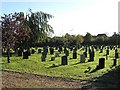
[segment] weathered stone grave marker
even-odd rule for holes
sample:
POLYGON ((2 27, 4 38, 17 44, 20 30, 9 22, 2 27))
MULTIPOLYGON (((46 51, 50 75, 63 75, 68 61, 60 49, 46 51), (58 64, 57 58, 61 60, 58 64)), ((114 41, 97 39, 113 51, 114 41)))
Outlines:
POLYGON ((82 54, 80 56, 80 63, 85 63, 85 56, 86 55, 82 54))
POLYGON ((82 54, 84 54, 87 59, 87 52, 86 51, 82 54))

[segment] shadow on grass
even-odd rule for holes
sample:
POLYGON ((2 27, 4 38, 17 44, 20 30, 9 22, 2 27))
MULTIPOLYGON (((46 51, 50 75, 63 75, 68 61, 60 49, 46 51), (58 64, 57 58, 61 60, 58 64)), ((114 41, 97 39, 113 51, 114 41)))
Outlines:
MULTIPOLYGON (((92 81, 85 81, 87 82, 83 85, 82 89, 84 89, 89 90, 87 89, 92 90, 90 89, 97 90, 103 90, 104 88, 104 90, 108 89, 112 90, 110 89, 119 90, 120 90, 120 86, 119 88, 120 82, 120 65, 118 66, 116 66, 113 70, 113 67, 111 71, 108 71, 108 73, 106 73, 99 77, 93 78, 92 81)), ((91 71, 91 73, 95 72, 97 70, 93 69, 95 70, 91 71)))
POLYGON ((80 62, 76 62, 78 63, 72 64, 70 65, 75 65, 80 64, 80 62))
POLYGON ((49 68, 55 68, 61 66, 65 66, 60 64, 58 65, 53 64, 52 66, 48 67, 49 68))

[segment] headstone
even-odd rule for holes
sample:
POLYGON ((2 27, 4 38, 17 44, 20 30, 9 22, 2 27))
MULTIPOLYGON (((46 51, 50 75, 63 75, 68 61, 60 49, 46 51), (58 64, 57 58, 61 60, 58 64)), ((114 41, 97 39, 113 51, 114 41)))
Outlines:
POLYGON ((55 49, 56 50, 59 48, 56 46, 55 49))
POLYGON ((93 54, 93 57, 95 57, 95 54, 94 49, 91 53, 93 54))
POLYGON ((60 46, 58 51, 61 53, 62 51, 62 47, 60 46))
POLYGON ((116 59, 113 59, 113 66, 116 66, 116 59))
POLYGON ((73 54, 73 59, 76 59, 77 57, 77 53, 75 51, 73 54))
POLYGON ((89 55, 89 58, 91 58, 87 61, 89 62, 94 61, 94 55, 92 51, 89 55))
POLYGON ((100 53, 103 53, 103 49, 100 49, 100 53))
POLYGON ((74 50, 72 49, 74 48, 70 47, 70 51, 74 50))
POLYGON ((106 55, 109 55, 109 49, 106 50, 106 55))
POLYGON ((80 63, 85 63, 85 55, 83 54, 81 55, 80 56, 80 63))
POLYGON ((46 52, 42 52, 42 56, 46 58, 47 53, 46 52))
POLYGON ((26 52, 23 52, 23 59, 28 59, 28 51, 24 51, 26 52))
POLYGON ((91 50, 89 46, 89 55, 91 52, 91 50))
POLYGON ((87 48, 86 46, 85 51, 87 54, 87 48))
POLYGON ((43 56, 42 54, 41 59, 41 61, 44 62, 46 57, 47 56, 43 56))
POLYGON ((18 52, 18 56, 22 56, 22 54, 23 50, 21 49, 19 49, 18 52))
POLYGON ((84 54, 87 59, 87 52, 86 51, 82 54, 84 54))
POLYGON ((76 53, 77 49, 75 47, 73 50, 73 53, 76 53))
POLYGON ((97 68, 98 69, 103 69, 105 66, 105 58, 100 58, 99 60, 99 64, 97 68))
POLYGON ((32 54, 36 53, 35 52, 34 48, 33 50, 32 48, 32 54))
POLYGON ((114 47, 110 46, 110 50, 112 50, 112 48, 114 47))
POLYGON ((50 54, 54 54, 54 50, 51 46, 50 49, 50 54))
POLYGON ((67 49, 65 52, 66 56, 69 56, 69 51, 67 49))
POLYGON ((27 49, 28 56, 30 56, 31 55, 30 50, 30 48, 27 49))
POLYGON ((65 54, 67 50, 65 46, 64 48, 64 52, 65 54))
POLYGON ((38 53, 41 53, 41 49, 38 49, 38 53))
POLYGON ((63 65, 67 65, 68 64, 67 57, 68 56, 62 56, 61 64, 63 65))
POLYGON ((119 58, 118 54, 120 53, 116 52, 115 55, 115 59, 119 58))
POLYGON ((43 52, 48 53, 48 47, 43 47, 43 52))
POLYGON ((118 52, 118 49, 115 49, 115 53, 118 52))

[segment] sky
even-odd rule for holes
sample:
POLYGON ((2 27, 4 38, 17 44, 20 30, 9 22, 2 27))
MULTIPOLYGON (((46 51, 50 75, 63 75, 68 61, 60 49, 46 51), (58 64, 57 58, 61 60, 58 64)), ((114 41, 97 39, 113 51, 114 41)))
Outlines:
POLYGON ((94 35, 105 33, 106 34, 109 36, 113 35, 114 32, 118 32, 118 3, 120 0, 1 0, 0 6, 1 6, 2 11, 0 14, 3 15, 4 13, 7 14, 21 11, 27 13, 29 10, 31 8, 33 12, 40 11, 42 11, 53 15, 54 17, 49 22, 49 24, 53 27, 54 31, 54 34, 52 35, 60 36, 65 34, 68 33, 72 35, 74 34, 77 35, 77 34, 84 35, 88 32, 94 35))

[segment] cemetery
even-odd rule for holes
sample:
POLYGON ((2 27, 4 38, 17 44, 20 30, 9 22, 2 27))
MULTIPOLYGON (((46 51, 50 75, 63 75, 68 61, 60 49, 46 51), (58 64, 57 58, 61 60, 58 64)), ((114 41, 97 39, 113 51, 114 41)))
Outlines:
MULTIPOLYGON (((53 18, 54 17, 50 14, 45 13, 40 11, 41 12, 34 12, 30 9, 26 16, 23 12, 21 12, 5 15, 7 14, 3 15, 1 22, 2 22, 2 49, 1 47, 2 55, 2 62, 1 60, 2 68, 1 67, 2 71, 4 74, 5 72, 9 73, 3 80, 7 80, 9 83, 13 83, 13 87, 14 86, 14 82, 10 82, 9 79, 9 75, 13 75, 10 73, 16 73, 15 75, 17 78, 13 80, 19 79, 18 78, 17 75, 19 74, 26 79, 28 84, 30 79, 25 75, 33 75, 33 76, 36 80, 33 79, 34 83, 33 83, 29 85, 25 83, 26 87, 30 87, 28 86, 39 84, 36 81, 40 82, 39 78, 36 79, 37 75, 40 77, 48 78, 49 76, 49 81, 51 81, 55 84, 53 78, 55 78, 55 80, 61 79, 68 82, 69 80, 73 80, 72 83, 76 82, 77 84, 77 79, 80 83, 84 84, 84 82, 96 82, 100 80, 100 83, 110 83, 110 87, 113 87, 112 85, 116 85, 114 87, 118 87, 120 83, 119 79, 118 81, 119 76, 120 64, 120 34, 115 32, 112 36, 108 36, 105 34, 99 34, 95 36, 91 34, 88 32, 84 36, 79 34, 77 35, 69 35, 71 34, 67 33, 64 35, 60 36, 56 36, 50 37, 48 33, 53 34, 54 32, 52 26, 48 24, 49 19, 53 18), (107 76, 108 74, 112 75, 112 77, 107 76), (27 77, 28 79, 25 78, 27 77)), ((50 82, 47 84, 49 85, 51 83, 50 82)), ((67 87, 71 86, 69 84, 67 87)), ((3 87, 7 87, 7 85, 5 86, 3 87)), ((58 83, 58 81, 55 82, 58 83)), ((5 83, 4 81, 2 82, 5 83)))
MULTIPOLYGON (((106 60, 106 50, 104 47, 102 53, 100 53, 100 50, 98 50, 94 49, 94 56, 91 56, 88 51, 87 53, 87 57, 86 58, 84 54, 85 50, 83 50, 84 47, 81 48, 74 51, 74 48, 72 52, 68 47, 66 51, 70 53, 68 54, 67 55, 65 51, 64 53, 64 49, 63 46, 61 51, 58 50, 60 49, 55 50, 55 46, 54 48, 53 46, 51 51, 51 47, 45 48, 48 50, 44 50, 44 48, 40 47, 36 48, 38 49, 32 48, 31 47, 30 52, 25 51, 22 56, 19 54, 20 50, 19 52, 18 50, 18 54, 13 53, 11 57, 11 63, 7 63, 6 58, 7 60, 7 57, 3 55, 2 60, 3 64, 2 65, 2 69, 5 70, 21 72, 26 73, 30 73, 43 75, 47 76, 56 77, 68 78, 84 80, 88 80, 92 79, 97 76, 97 77, 102 75, 110 71, 116 67, 120 65, 119 55, 116 55, 115 50, 109 50, 108 60, 107 58, 106 60), (89 72, 85 73, 86 69, 87 71, 89 66, 91 69, 89 72), (97 69, 96 72, 92 73, 91 72, 96 69, 97 69), (27 54, 31 53, 30 54, 30 55, 27 54), (41 54, 40 52, 41 49, 41 54), (34 54, 33 52, 34 50, 34 54), (60 52, 62 53, 59 53, 60 52), (74 54, 75 53, 77 54, 74 54)), ((119 50, 120 50, 120 48, 116 48, 119 50)), ((92 47, 91 45, 90 47, 92 47)))

